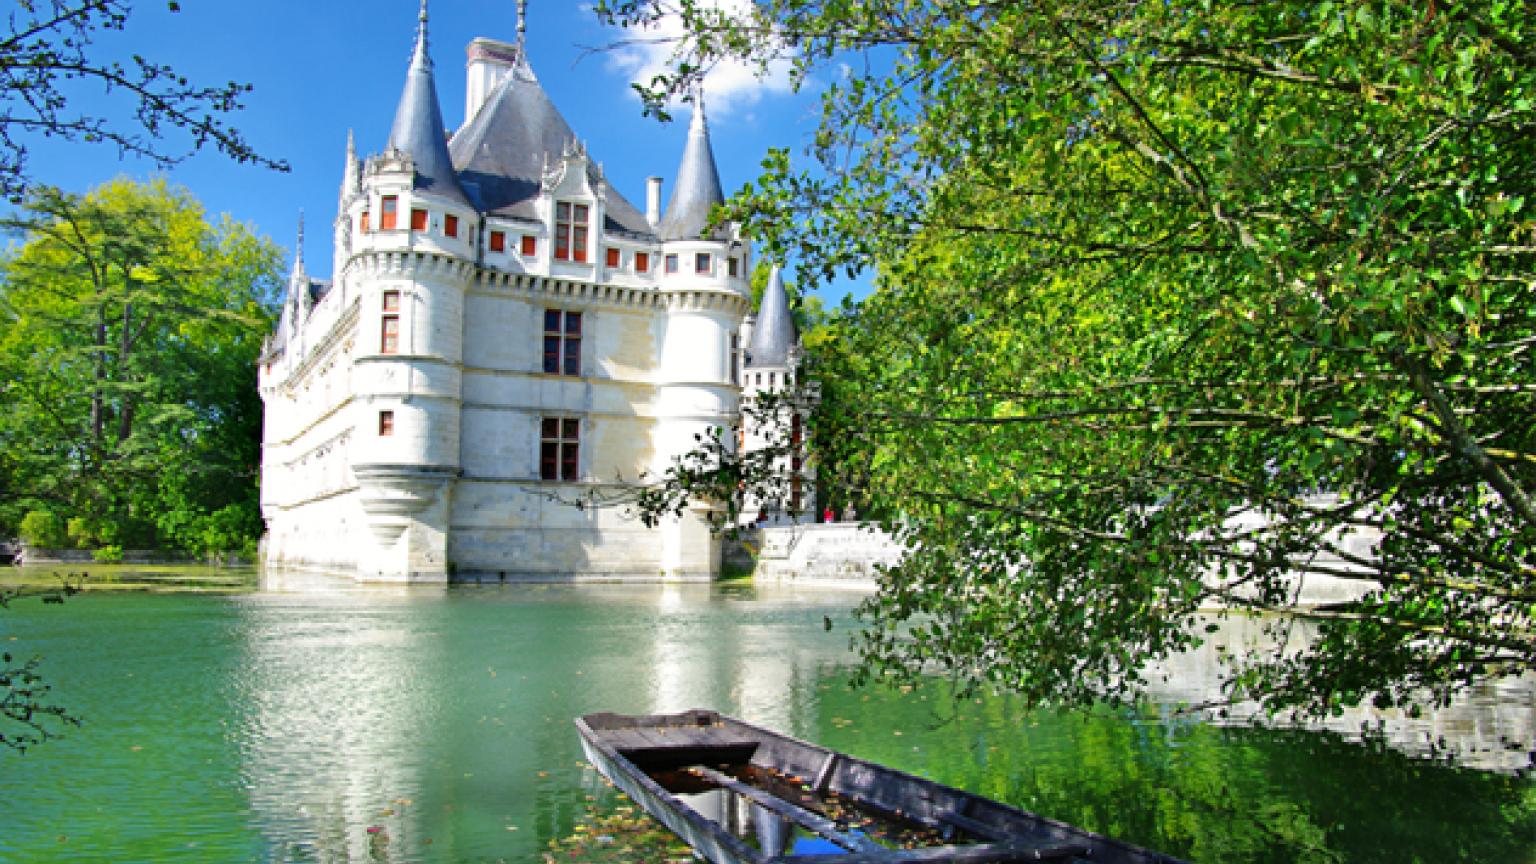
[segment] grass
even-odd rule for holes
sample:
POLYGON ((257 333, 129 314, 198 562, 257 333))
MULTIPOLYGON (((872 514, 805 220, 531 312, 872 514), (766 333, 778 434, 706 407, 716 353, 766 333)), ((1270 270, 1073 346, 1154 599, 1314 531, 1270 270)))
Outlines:
POLYGON ((19 567, 0 567, 0 590, 33 592, 59 589, 67 582, 89 592, 112 591, 142 591, 162 593, 235 593, 255 590, 257 586, 257 570, 252 567, 217 568, 192 564, 147 565, 141 564, 63 564, 57 565, 31 565, 19 567))

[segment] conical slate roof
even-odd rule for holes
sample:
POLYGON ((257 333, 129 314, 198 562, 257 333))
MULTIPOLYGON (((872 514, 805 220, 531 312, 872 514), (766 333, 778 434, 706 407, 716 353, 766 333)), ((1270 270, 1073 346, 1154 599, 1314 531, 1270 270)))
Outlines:
MULTIPOLYGON (((556 165, 578 142, 575 134, 548 97, 524 58, 519 60, 512 72, 495 88, 473 118, 453 136, 449 149, 460 179, 476 198, 479 209, 488 214, 531 220, 539 218, 534 206, 540 191, 541 176, 546 167, 556 165)), ((654 236, 645 218, 634 206, 610 187, 606 198, 607 229, 648 237, 654 236)), ((588 175, 594 182, 598 179, 594 168, 588 175)))
POLYGON ((415 189, 466 205, 470 203, 456 179, 447 144, 443 120, 427 49, 427 9, 423 0, 418 33, 415 49, 388 143, 389 149, 407 153, 413 158, 416 172, 415 189))
POLYGON ((775 265, 772 269, 757 315, 748 350, 746 368, 783 367, 788 365, 790 352, 797 342, 797 336, 779 266, 775 265))
POLYGON ((671 198, 659 229, 661 240, 690 240, 699 239, 708 222, 712 208, 725 202, 711 145, 701 95, 695 97, 695 106, 686 145, 671 198))

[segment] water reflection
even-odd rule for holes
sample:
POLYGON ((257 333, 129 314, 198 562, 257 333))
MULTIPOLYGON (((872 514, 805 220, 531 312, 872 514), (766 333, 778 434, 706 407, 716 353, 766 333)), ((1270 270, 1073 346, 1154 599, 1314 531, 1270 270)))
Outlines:
MULTIPOLYGON (((1312 732, 1219 727, 1174 717, 1167 703, 1204 699, 1213 681, 1208 656, 1187 657, 1157 694, 1163 702, 1135 712, 1034 713, 1000 697, 956 705, 940 691, 850 691, 845 687, 852 597, 790 591, 718 591, 706 586, 514 586, 425 591, 288 581, 244 597, 89 596, 60 607, 15 604, 0 622, 29 649, 43 654, 57 693, 88 721, 84 728, 23 757, 0 756, 0 861, 537 861, 551 839, 564 836, 602 786, 582 762, 571 717, 595 711, 636 713, 706 707, 1200 862, 1469 860, 1536 863, 1536 787, 1522 778, 1459 770, 1312 732)), ((1446 714, 1414 723, 1386 718, 1398 747, 1439 734, 1471 753, 1498 753, 1501 737, 1530 739, 1533 709, 1530 685, 1500 685, 1446 714)), ((760 843, 777 843, 771 824, 751 821, 760 843)))
MULTIPOLYGON (((1306 728, 1326 730, 1356 741, 1366 737, 1383 740, 1406 754, 1423 757, 1449 757, 1462 765, 1488 770, 1512 771, 1530 768, 1536 756, 1536 675, 1529 675, 1479 683, 1457 697, 1450 705, 1415 717, 1400 708, 1379 709, 1367 704, 1345 709, 1342 714, 1321 721, 1309 720, 1303 724, 1306 728)), ((1276 638, 1265 631, 1265 619, 1235 616, 1211 619, 1218 628, 1201 647, 1159 664, 1149 677, 1148 699, 1162 707, 1166 722, 1178 724, 1178 706, 1210 704, 1223 700, 1221 681, 1228 657, 1252 651, 1273 652, 1276 638)), ((1201 712, 1200 719, 1214 725, 1247 726, 1257 722, 1285 722, 1262 718, 1256 706, 1249 702, 1218 712, 1201 712)), ((1294 642, 1311 638, 1312 626, 1292 621, 1287 636, 1294 642)))
POLYGON ((304 861, 391 860, 389 847, 418 849, 425 834, 409 797, 424 785, 419 742, 440 727, 435 709, 441 698, 431 672, 442 663, 440 642, 410 620, 412 605, 380 603, 384 595, 373 594, 366 609, 333 594, 309 594, 300 599, 266 596, 245 605, 236 704, 243 708, 234 736, 251 807, 268 845, 283 860, 304 861))

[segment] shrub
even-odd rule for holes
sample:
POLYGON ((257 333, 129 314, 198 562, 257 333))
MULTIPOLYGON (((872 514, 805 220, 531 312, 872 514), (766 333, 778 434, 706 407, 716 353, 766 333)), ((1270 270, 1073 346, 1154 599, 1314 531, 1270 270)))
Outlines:
POLYGON ((19 526, 19 532, 22 542, 33 548, 59 548, 65 546, 68 538, 60 519, 50 511, 31 511, 24 516, 19 526))
POLYGON ((92 557, 97 563, 108 564, 120 563, 123 559, 124 553, 122 546, 112 545, 106 545, 96 549, 92 553, 92 557))

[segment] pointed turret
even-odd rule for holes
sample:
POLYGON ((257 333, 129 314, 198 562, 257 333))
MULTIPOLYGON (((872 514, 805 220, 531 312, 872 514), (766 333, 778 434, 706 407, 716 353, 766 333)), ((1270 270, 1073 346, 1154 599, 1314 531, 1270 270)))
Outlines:
POLYGON ((797 336, 779 266, 775 265, 772 269, 752 331, 746 366, 750 368, 785 367, 789 365, 791 352, 797 343, 797 336))
POLYGON ((697 240, 708 223, 712 208, 725 202, 711 144, 701 91, 697 93, 687 141, 670 201, 659 229, 661 240, 697 240))
POLYGON ((459 186, 449 154, 443 120, 427 48, 427 1, 422 0, 418 32, 414 53, 388 143, 389 149, 409 154, 415 162, 415 189, 467 205, 469 201, 459 186))

